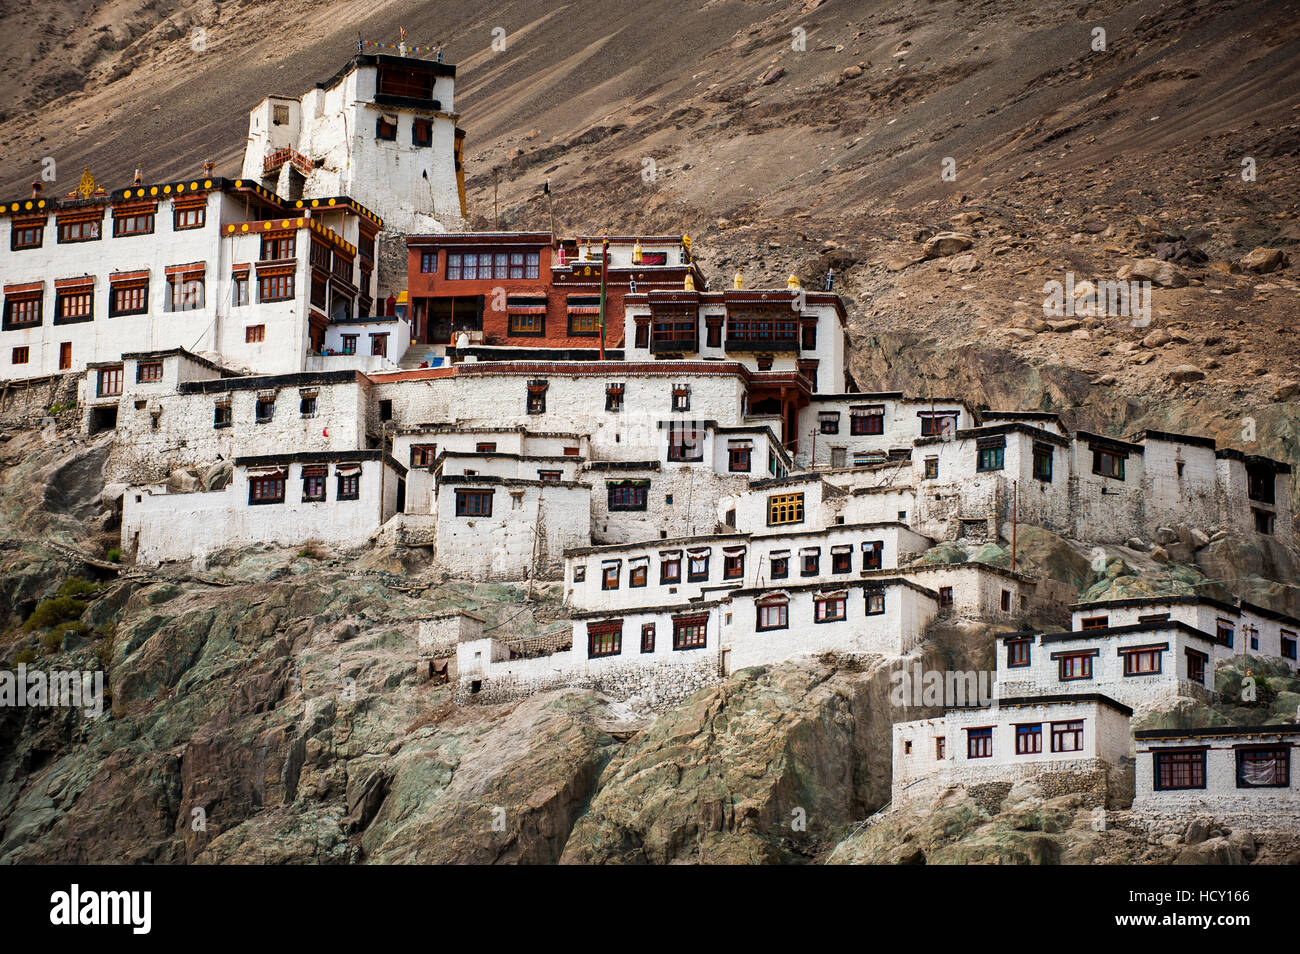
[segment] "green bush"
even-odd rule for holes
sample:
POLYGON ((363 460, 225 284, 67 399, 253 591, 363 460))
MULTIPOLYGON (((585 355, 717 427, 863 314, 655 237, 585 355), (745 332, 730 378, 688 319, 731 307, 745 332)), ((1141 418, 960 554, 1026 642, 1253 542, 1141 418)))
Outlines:
POLYGON ((57 596, 79 597, 89 595, 93 596, 98 595, 100 589, 98 585, 77 577, 70 577, 58 588, 57 596))
POLYGON ((109 562, 118 563, 121 561, 121 553, 120 549, 114 548, 107 551, 107 558, 109 562))
POLYGON ((32 663, 37 659, 37 655, 35 651, 31 649, 24 649, 17 653, 14 660, 15 665, 32 663))
POLYGON ((23 629, 28 631, 51 628, 61 623, 78 619, 85 610, 87 605, 85 601, 69 596, 55 596, 40 603, 23 625, 23 629))
POLYGON ((62 649, 64 638, 64 633, 61 628, 51 630, 45 633, 41 639, 42 646, 49 652, 56 652, 62 649))

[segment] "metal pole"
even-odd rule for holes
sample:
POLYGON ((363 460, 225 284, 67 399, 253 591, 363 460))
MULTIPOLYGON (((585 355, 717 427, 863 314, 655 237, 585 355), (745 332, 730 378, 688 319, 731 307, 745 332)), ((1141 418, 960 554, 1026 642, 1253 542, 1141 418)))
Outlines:
POLYGON ((1011 569, 1014 572, 1016 568, 1017 546, 1018 498, 1018 479, 1013 484, 1012 540, 1011 569))

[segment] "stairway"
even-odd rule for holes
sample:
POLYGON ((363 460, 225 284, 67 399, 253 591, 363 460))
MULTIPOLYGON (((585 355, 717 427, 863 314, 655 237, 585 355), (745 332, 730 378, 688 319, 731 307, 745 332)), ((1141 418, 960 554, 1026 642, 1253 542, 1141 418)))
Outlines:
POLYGON ((412 370, 419 369, 422 363, 429 359, 431 364, 430 353, 435 357, 443 357, 443 364, 446 364, 445 351, 445 346, 439 346, 413 342, 408 349, 398 364, 401 370, 412 370))

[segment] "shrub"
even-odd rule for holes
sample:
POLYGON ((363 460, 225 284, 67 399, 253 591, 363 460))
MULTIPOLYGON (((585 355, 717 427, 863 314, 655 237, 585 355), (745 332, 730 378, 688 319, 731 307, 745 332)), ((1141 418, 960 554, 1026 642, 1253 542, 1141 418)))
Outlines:
POLYGON ((64 638, 64 633, 61 628, 51 630, 44 634, 41 639, 42 645, 47 652, 56 652, 62 649, 64 638))
POLYGON ((40 603, 23 625, 23 629, 28 631, 51 628, 63 622, 74 620, 80 617, 88 605, 85 601, 69 596, 55 596, 40 603))
POLYGON ((76 577, 70 577, 58 588, 57 596, 79 597, 89 595, 94 596, 99 594, 99 586, 83 579, 76 577))
POLYGON ((114 548, 107 551, 107 558, 109 562, 118 563, 121 561, 121 553, 120 549, 114 548))
POLYGON ((24 649, 17 653, 14 660, 15 665, 32 663, 36 660, 37 656, 36 652, 31 649, 24 649))

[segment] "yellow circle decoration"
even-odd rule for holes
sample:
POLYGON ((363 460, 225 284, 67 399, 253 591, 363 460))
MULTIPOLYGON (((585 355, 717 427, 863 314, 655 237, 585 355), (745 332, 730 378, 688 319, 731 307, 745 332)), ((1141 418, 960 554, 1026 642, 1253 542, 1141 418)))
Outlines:
POLYGON ((158 193, 158 187, 155 186, 150 188, 150 194, 156 196, 158 193))

